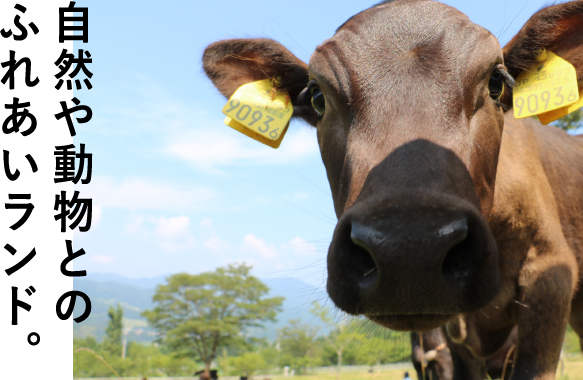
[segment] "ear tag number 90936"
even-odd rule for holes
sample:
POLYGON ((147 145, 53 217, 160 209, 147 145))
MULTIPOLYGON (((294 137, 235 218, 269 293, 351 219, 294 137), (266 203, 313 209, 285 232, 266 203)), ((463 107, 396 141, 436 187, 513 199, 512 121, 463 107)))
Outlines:
POLYGON ((287 91, 276 88, 270 78, 243 85, 236 90, 222 110, 226 117, 225 124, 248 136, 273 148, 278 148, 287 130, 293 112, 293 108, 287 91))
MULTIPOLYGON (((543 51, 541 60, 545 59, 540 65, 529 71, 521 73, 516 81, 516 85, 513 91, 513 102, 514 116, 517 118, 524 118, 530 116, 544 114, 551 111, 563 108, 575 103, 579 100, 579 93, 575 68, 568 62, 549 51, 543 51)), ((547 119, 539 116, 544 123, 547 119)))

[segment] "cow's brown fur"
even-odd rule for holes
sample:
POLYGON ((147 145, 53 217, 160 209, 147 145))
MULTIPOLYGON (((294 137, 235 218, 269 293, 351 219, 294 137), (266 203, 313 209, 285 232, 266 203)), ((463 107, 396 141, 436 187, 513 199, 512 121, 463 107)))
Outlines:
POLYGON ((239 85, 279 75, 294 104, 294 114, 318 128, 318 139, 339 220, 328 255, 328 292, 337 306, 348 313, 364 314, 376 322, 395 329, 425 331, 444 324, 455 369, 454 379, 479 379, 484 377, 484 358, 500 350, 515 325, 519 327, 512 379, 553 379, 567 322, 583 340, 583 291, 577 289, 583 273, 583 139, 530 119, 516 120, 510 113, 512 93, 508 86, 498 104, 488 97, 488 79, 498 70, 506 70, 515 77, 537 64, 536 56, 543 47, 570 61, 576 68, 579 84, 583 88, 583 0, 551 6, 536 13, 502 51, 494 37, 455 9, 432 1, 400 0, 380 4, 349 19, 335 34, 316 49, 308 67, 281 45, 269 39, 224 40, 208 46, 203 57, 204 70, 224 96, 229 97, 239 85), (310 106, 310 96, 300 96, 308 81, 314 81, 325 96, 326 111, 321 118, 310 106))

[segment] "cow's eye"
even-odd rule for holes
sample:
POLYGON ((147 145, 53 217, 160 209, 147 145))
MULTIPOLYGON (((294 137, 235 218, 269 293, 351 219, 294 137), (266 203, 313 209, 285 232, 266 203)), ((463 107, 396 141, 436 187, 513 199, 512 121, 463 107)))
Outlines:
POLYGON ((320 116, 324 113, 325 109, 325 99, 321 90, 317 87, 312 87, 311 90, 311 102, 314 109, 320 116))
POLYGON ((491 77, 489 81, 489 94, 492 99, 496 101, 499 101, 502 94, 504 90, 504 82, 503 78, 499 72, 494 72, 491 77))

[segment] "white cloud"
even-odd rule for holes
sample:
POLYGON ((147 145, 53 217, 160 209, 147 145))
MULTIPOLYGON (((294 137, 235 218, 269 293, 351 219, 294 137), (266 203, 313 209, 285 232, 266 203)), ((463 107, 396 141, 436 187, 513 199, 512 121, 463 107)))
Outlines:
POLYGON ((289 242, 281 246, 285 249, 290 249, 294 253, 304 255, 309 255, 320 254, 316 248, 313 244, 308 242, 304 239, 300 237, 295 237, 289 242))
POLYGON ((137 215, 133 217, 132 221, 125 226, 125 232, 130 235, 138 236, 142 238, 154 238, 156 243, 166 252, 173 252, 195 248, 196 242, 191 232, 190 225, 190 218, 186 216, 168 217, 163 216, 159 217, 137 215))
POLYGON ((147 231, 144 225, 144 223, 146 219, 144 216, 134 216, 132 221, 128 224, 127 224, 125 228, 125 232, 130 235, 136 235, 145 236, 147 235, 147 231))
POLYGON ((96 228, 99 224, 100 223, 103 212, 103 208, 101 205, 97 204, 93 204, 92 207, 92 223, 91 228, 96 228))
POLYGON ((127 82, 118 84, 107 92, 96 89, 94 95, 101 111, 93 117, 92 122, 95 127, 85 133, 90 133, 110 135, 154 135, 163 136, 170 132, 179 130, 191 124, 192 117, 200 116, 206 114, 205 110, 199 110, 182 102, 163 87, 157 84, 154 79, 146 75, 141 75, 134 72, 125 72, 127 82))
POLYGON ((130 135, 138 133, 142 136, 147 136, 154 141, 153 149, 188 162, 200 169, 218 172, 218 167, 255 164, 260 165, 289 163, 319 153, 315 129, 293 121, 279 149, 275 150, 249 138, 223 124, 224 117, 219 107, 211 110, 201 108, 199 104, 187 103, 156 83, 154 79, 147 76, 128 73, 128 83, 118 85, 117 91, 98 95, 101 113, 93 118, 95 128, 88 132, 112 135, 130 135))
POLYGON ((103 207, 121 208, 130 210, 143 209, 169 211, 191 211, 199 209, 203 203, 214 198, 214 191, 204 187, 186 187, 138 178, 127 178, 121 181, 116 181, 109 177, 94 177, 91 184, 87 185, 86 192, 103 207))
POLYGON ((318 145, 315 131, 305 127, 296 126, 293 130, 288 131, 279 149, 275 150, 257 142, 223 125, 205 129, 200 128, 175 137, 163 150, 168 154, 184 160, 201 169, 212 170, 222 166, 263 165, 290 163, 318 153, 318 145))
POLYGON ((90 259, 93 262, 95 262, 103 264, 111 264, 114 260, 114 256, 112 255, 102 255, 94 254, 96 255, 92 255, 90 259))
POLYGON ((241 252, 247 254, 256 254, 260 255, 263 259, 273 259, 277 257, 277 253, 276 249, 274 245, 269 245, 263 240, 257 237, 251 233, 244 236, 242 245, 241 252))
POLYGON ((200 227, 205 230, 210 230, 212 231, 213 220, 211 218, 208 218, 201 220, 200 227))
POLYGON ((170 218, 160 217, 157 222, 158 225, 155 231, 155 235, 160 238, 164 240, 176 240, 184 237, 189 235, 190 219, 186 216, 180 216, 178 217, 172 217, 170 218))
POLYGON ((216 235, 211 237, 205 242, 203 246, 207 249, 217 254, 222 253, 228 252, 230 248, 230 244, 228 242, 221 239, 217 236, 216 235))
POLYGON ((213 227, 213 220, 209 218, 205 218, 200 223, 200 227, 201 237, 205 242, 203 243, 203 247, 208 250, 221 257, 226 258, 226 256, 230 251, 231 246, 226 240, 222 240, 217 234, 213 227))

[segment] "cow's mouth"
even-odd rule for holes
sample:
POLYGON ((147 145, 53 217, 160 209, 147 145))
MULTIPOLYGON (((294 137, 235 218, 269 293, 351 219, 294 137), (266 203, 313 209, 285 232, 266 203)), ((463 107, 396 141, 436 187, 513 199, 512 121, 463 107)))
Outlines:
POLYGON ((367 318, 378 324, 393 330, 402 331, 410 331, 425 332, 439 327, 445 324, 456 315, 451 314, 387 314, 385 315, 367 315, 367 318))

